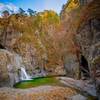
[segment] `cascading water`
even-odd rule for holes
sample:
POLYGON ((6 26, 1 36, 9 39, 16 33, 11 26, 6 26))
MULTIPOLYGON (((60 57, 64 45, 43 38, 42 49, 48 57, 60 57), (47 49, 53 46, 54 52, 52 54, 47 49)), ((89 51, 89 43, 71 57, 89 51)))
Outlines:
POLYGON ((22 80, 31 80, 31 78, 27 73, 25 69, 26 67, 23 61, 22 57, 14 52, 11 52, 7 50, 0 49, 0 53, 3 55, 1 55, 3 59, 0 59, 1 60, 1 64, 0 65, 5 67, 0 70, 3 70, 5 72, 5 76, 3 76, 4 74, 1 76, 6 77, 6 80, 5 79, 4 81, 4 83, 7 85, 5 86, 9 86, 13 87, 14 84, 17 83, 22 80), (6 76, 7 74, 7 78, 6 76), (6 81, 7 81, 6 83, 5 80, 6 81))
POLYGON ((20 67, 22 68, 19 70, 21 70, 20 75, 21 73, 21 78, 20 76, 21 80, 30 80, 31 78, 27 73, 24 67, 20 67))
POLYGON ((16 55, 15 60, 16 64, 19 68, 20 72, 19 75, 20 73, 20 80, 30 80, 30 76, 28 75, 22 62, 23 62, 21 57, 18 55, 16 55))
POLYGON ((9 56, 10 62, 7 66, 9 74, 11 84, 13 84, 20 81, 21 80, 28 80, 32 78, 27 74, 27 73, 23 64, 23 62, 22 57, 17 54, 8 52, 9 51, 5 51, 9 56))

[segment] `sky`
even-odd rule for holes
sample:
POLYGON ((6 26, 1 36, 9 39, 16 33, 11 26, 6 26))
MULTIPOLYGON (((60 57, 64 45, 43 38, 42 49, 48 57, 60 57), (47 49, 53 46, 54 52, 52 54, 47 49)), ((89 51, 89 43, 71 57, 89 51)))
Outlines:
POLYGON ((0 0, 0 4, 1 8, 6 5, 7 7, 12 8, 15 10, 18 8, 24 8, 22 9, 27 10, 29 8, 33 9, 34 11, 38 11, 39 12, 45 10, 53 10, 57 12, 57 13, 61 13, 60 12, 62 8, 62 5, 66 3, 68 1, 66 0, 0 0))

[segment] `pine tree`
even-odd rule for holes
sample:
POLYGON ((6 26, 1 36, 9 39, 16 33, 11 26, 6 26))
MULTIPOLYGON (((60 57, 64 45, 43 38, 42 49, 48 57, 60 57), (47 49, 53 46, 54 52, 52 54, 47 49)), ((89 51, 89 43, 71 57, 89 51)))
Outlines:
POLYGON ((36 14, 36 11, 31 10, 33 9, 28 8, 27 12, 28 12, 30 16, 32 16, 36 14))

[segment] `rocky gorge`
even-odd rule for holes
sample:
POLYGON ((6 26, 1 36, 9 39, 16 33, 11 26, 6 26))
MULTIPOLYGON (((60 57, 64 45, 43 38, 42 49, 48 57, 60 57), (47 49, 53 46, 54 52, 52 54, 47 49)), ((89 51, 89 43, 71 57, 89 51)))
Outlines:
MULTIPOLYGON (((85 82, 89 83, 90 88, 92 83, 95 88, 96 93, 96 98, 100 99, 100 40, 100 0, 69 0, 65 5, 63 5, 62 10, 59 17, 54 11, 47 11, 38 13, 34 16, 28 16, 21 14, 16 14, 8 15, 8 17, 0 18, 0 100, 85 100, 88 98, 80 96, 76 97, 77 93, 76 89, 78 83, 80 84, 82 76, 80 72, 80 66, 81 66, 80 62, 86 63, 82 59, 82 55, 88 63, 90 79, 88 81, 82 80, 82 84, 84 87, 85 82), (59 78, 60 80, 65 82, 63 86, 43 86, 37 87, 30 89, 17 89, 13 88, 14 84, 23 80, 28 77, 24 77, 26 72, 30 78, 40 77, 53 76, 65 76, 65 78, 59 78), (66 78, 69 77, 80 81, 74 81, 66 78), (22 75, 24 71, 24 76, 22 75), (64 86, 67 85, 67 87, 64 86)), ((85 91, 85 92, 89 93, 90 89, 85 91)), ((83 92, 82 89, 81 87, 81 92, 83 92)))

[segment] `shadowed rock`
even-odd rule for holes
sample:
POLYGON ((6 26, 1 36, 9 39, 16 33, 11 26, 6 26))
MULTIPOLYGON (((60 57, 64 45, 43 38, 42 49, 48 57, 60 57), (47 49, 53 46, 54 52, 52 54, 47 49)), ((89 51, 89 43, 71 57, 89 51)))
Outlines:
POLYGON ((95 85, 93 84, 89 84, 88 80, 86 83, 86 81, 78 80, 77 80, 70 78, 61 77, 60 79, 62 83, 63 83, 67 86, 75 89, 80 91, 81 92, 86 95, 90 95, 95 97, 96 96, 96 92, 95 85))

